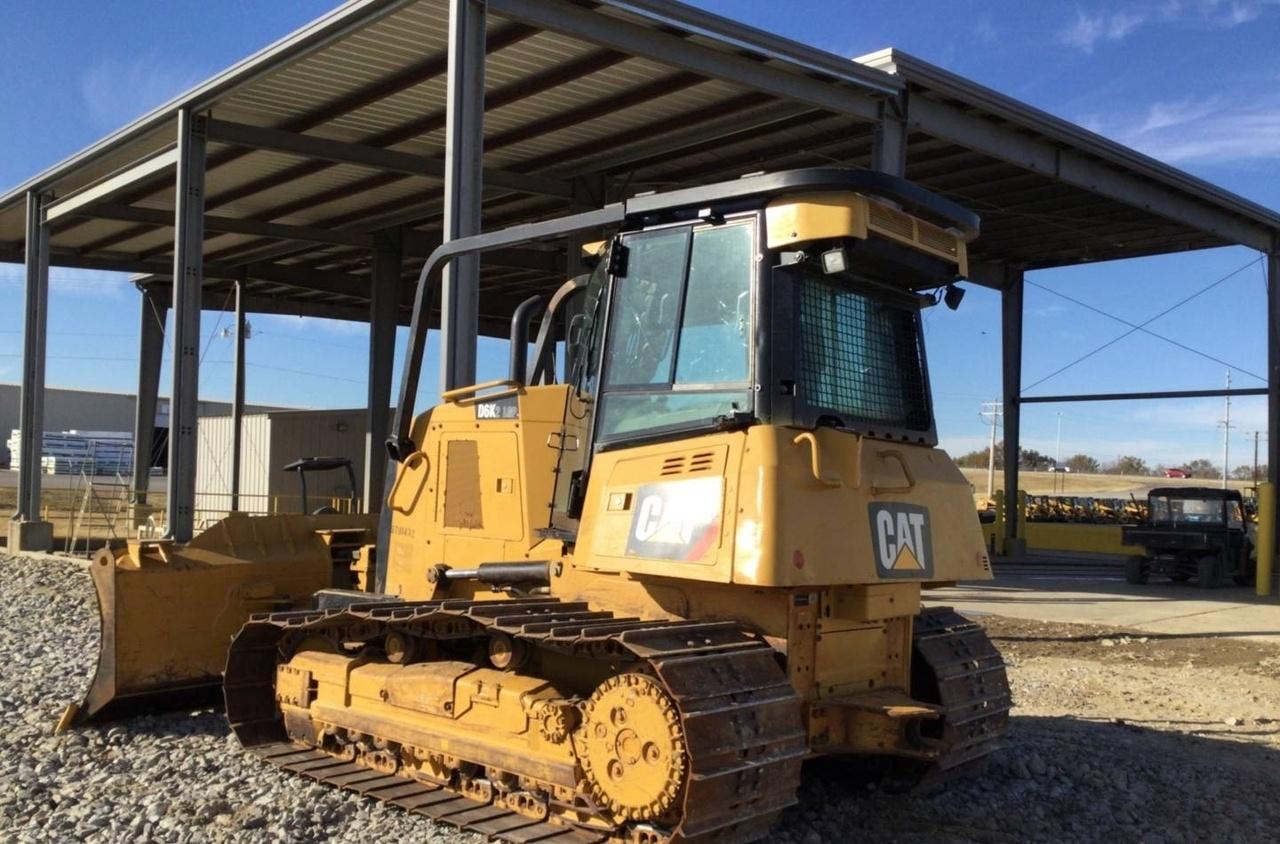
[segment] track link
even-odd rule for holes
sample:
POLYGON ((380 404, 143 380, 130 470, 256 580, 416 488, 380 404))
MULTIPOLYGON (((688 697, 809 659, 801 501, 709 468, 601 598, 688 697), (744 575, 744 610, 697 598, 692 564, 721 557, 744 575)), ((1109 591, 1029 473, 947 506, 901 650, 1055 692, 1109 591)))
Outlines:
POLYGON ((765 836, 781 810, 794 804, 807 745, 799 701, 769 644, 735 622, 646 621, 590 611, 586 605, 546 597, 492 601, 451 600, 355 606, 339 610, 286 612, 253 616, 236 636, 229 653, 224 683, 228 719, 241 744, 278 767, 512 844, 593 844, 608 841, 648 844, 667 842, 746 842, 765 836), (689 765, 679 822, 667 830, 644 825, 567 824, 559 817, 541 822, 453 789, 374 770, 289 740, 276 704, 274 684, 278 661, 287 660, 288 643, 312 635, 337 635, 371 641, 396 629, 443 638, 483 640, 495 630, 533 647, 645 669, 659 680, 678 708, 687 743, 689 765))
POLYGON ((944 708, 941 735, 931 737, 941 742, 942 754, 932 767, 937 771, 944 771, 984 756, 1002 747, 1001 741, 1013 704, 1005 666, 1001 656, 980 625, 967 619, 949 607, 927 608, 916 616, 913 632, 913 686, 925 693, 930 702, 939 704, 944 708))

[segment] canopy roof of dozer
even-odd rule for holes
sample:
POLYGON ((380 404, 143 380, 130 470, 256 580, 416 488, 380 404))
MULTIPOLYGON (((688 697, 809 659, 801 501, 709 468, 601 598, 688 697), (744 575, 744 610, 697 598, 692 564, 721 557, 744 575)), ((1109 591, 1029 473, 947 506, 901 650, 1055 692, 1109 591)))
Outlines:
MULTIPOLYGON (((716 182, 750 172, 820 165, 869 166, 876 123, 886 114, 905 131, 905 176, 982 214, 983 234, 970 248, 976 282, 1000 286, 1000 262, 1037 268, 1234 244, 1273 250, 1280 215, 1185 173, 899 51, 887 50, 851 61, 667 0, 487 0, 483 230, 565 214, 642 191, 716 182)), ((172 271, 175 137, 179 108, 210 114, 206 193, 206 307, 219 307, 235 278, 247 277, 249 310, 366 320, 375 232, 404 227, 402 319, 406 319, 416 270, 441 236, 448 53, 448 0, 356 0, 323 17, 0 197, 0 261, 23 260, 24 194, 32 189, 63 204, 52 227, 51 264, 166 276, 172 271)), ((550 243, 487 255, 482 275, 481 330, 500 335, 515 305, 533 293, 549 292, 564 278, 566 243, 550 243)))

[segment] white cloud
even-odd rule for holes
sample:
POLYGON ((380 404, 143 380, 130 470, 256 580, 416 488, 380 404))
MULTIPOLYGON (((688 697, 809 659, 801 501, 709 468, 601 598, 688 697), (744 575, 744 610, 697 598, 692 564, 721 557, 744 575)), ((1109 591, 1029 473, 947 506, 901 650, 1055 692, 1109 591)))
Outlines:
POLYGON ((1086 52, 1092 52, 1097 42, 1103 38, 1106 32, 1106 14, 1089 15, 1077 9, 1075 21, 1059 32, 1059 40, 1067 45, 1076 47, 1086 52))
POLYGON ((999 31, 994 24, 990 15, 983 15, 977 19, 971 29, 974 41, 983 44, 993 44, 997 42, 999 38, 999 31))
POLYGON ((1258 18, 1262 12, 1262 3, 1232 3, 1221 21, 1225 26, 1235 26, 1250 22, 1258 18))
POLYGON ((1219 97, 1202 100, 1186 99, 1174 102, 1159 102, 1150 106, 1145 119, 1135 131, 1140 133, 1156 131, 1201 120, 1213 114, 1222 105, 1219 97))
POLYGON ((1106 37, 1110 40, 1122 40, 1146 22, 1145 15, 1128 12, 1119 12, 1112 15, 1106 25, 1106 37))
POLYGON ((1138 3, 1117 11, 1107 8, 1091 13, 1077 7, 1074 19, 1063 26, 1057 34, 1057 40, 1090 54, 1102 41, 1120 42, 1140 29, 1158 25, 1177 25, 1211 29, 1228 29, 1247 24, 1259 19, 1268 8, 1280 4, 1280 0, 1167 0, 1161 3, 1138 3))
MULTIPOLYGON (((1187 399, 1144 403, 1132 409, 1130 417, 1133 423, 1142 426, 1156 426, 1165 431, 1203 431, 1209 436, 1215 436, 1212 432, 1216 430, 1219 438, 1221 429, 1217 427, 1226 414, 1223 399, 1187 399)), ((1264 397, 1252 398, 1237 398, 1232 401, 1231 422, 1234 436, 1240 436, 1243 431, 1265 430, 1267 426, 1267 409, 1264 397)), ((1260 386, 1251 380, 1246 386, 1260 386)))
POLYGON ((1052 318, 1068 311, 1068 307, 1064 304, 1057 302, 1050 302, 1046 304, 1029 307, 1026 310, 1027 315, 1039 318, 1052 318))
POLYGON ((1218 163, 1267 160, 1280 158, 1280 91, 1249 98, 1189 100, 1151 105, 1141 120, 1128 126, 1121 124, 1110 127, 1110 133, 1119 140, 1156 158, 1173 163, 1218 163))
POLYGON ((129 60, 109 59, 100 62, 87 70, 80 78, 80 92, 84 106, 95 123, 103 128, 114 129, 158 106, 195 85, 209 74, 205 69, 177 67, 154 56, 140 55, 129 60))
POLYGON ((1118 41, 1122 40, 1147 23, 1150 19, 1146 13, 1136 11, 1100 12, 1096 14, 1090 14, 1078 9, 1075 20, 1063 28, 1059 33, 1059 40, 1067 45, 1076 47, 1090 53, 1101 40, 1118 41))
POLYGON ((953 459, 976 450, 988 448, 989 438, 982 436, 945 436, 940 438, 939 447, 948 453, 953 459))
POLYGON ((1217 164, 1266 161, 1280 159, 1280 89, 1264 88, 1254 96, 1229 98, 1219 95, 1154 102, 1145 109, 1128 109, 1108 119, 1093 112, 1076 121, 1094 132, 1110 137, 1160 160, 1176 164, 1194 163, 1217 164))

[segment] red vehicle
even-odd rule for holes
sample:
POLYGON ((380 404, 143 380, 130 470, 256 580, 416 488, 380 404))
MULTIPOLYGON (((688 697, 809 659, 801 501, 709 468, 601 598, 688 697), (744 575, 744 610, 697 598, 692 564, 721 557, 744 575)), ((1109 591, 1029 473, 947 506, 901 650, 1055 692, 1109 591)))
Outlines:
POLYGON ((1169 468, 1164 471, 1164 476, 1167 478, 1179 478, 1183 479, 1190 478, 1191 474, 1187 470, 1180 468, 1169 468))

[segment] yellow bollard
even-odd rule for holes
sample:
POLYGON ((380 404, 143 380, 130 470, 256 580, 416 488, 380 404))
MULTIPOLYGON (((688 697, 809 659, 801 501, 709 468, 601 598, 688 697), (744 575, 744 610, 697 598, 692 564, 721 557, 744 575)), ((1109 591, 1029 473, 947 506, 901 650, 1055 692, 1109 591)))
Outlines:
POLYGON ((1260 596, 1268 596, 1271 592, 1272 573, 1276 546, 1276 533, 1275 488, 1270 482, 1263 482, 1258 485, 1257 494, 1258 517, 1256 538, 1257 542, 1256 551, 1257 560, 1256 579, 1256 594, 1260 596))

